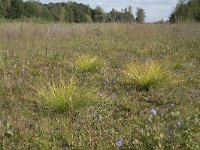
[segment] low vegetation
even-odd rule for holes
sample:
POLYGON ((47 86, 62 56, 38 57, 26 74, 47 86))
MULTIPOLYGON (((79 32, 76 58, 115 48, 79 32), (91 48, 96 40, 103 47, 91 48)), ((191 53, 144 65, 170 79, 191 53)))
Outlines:
POLYGON ((29 99, 34 101, 41 105, 44 108, 51 111, 56 111, 60 113, 62 113, 75 110, 79 108, 87 106, 89 104, 93 103, 97 97, 97 93, 95 94, 96 91, 90 87, 90 88, 77 87, 77 86, 72 78, 68 84, 68 85, 62 81, 57 85, 54 83, 51 84, 53 85, 42 85, 37 87, 33 87, 33 93, 29 96, 28 97, 29 99))
POLYGON ((130 82, 134 82, 132 83, 138 86, 138 88, 143 89, 149 90, 151 88, 149 87, 155 86, 159 84, 161 84, 169 80, 170 74, 167 70, 162 68, 162 67, 159 63, 155 63, 151 61, 147 61, 143 63, 141 63, 137 62, 128 64, 124 72, 125 74, 125 78, 130 82))
POLYGON ((76 61, 75 64, 75 66, 78 71, 85 72, 94 72, 100 70, 101 70, 102 66, 103 68, 104 62, 97 57, 96 56, 92 57, 94 56, 85 55, 81 55, 83 56, 79 56, 76 61))
POLYGON ((58 150, 69 149, 150 149, 168 149, 172 150, 183 149, 199 150, 199 124, 200 66, 200 28, 199 24, 118 24, 48 24, 16 23, 0 23, 0 66, 0 91, 0 149, 38 149, 45 150, 54 149, 58 150))

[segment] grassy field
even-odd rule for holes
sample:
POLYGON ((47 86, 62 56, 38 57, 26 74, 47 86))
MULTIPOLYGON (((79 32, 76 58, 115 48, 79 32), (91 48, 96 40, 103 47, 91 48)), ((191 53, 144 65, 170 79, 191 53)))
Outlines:
POLYGON ((200 148, 199 104, 200 96, 200 24, 178 24, 174 25, 146 24, 45 24, 17 23, 0 23, 0 30, 0 145, 0 150, 28 149, 55 150, 74 149, 78 150, 99 149, 105 150, 118 149, 144 149, 148 150, 163 149, 175 150, 180 149, 187 150, 191 149, 196 150, 200 148))

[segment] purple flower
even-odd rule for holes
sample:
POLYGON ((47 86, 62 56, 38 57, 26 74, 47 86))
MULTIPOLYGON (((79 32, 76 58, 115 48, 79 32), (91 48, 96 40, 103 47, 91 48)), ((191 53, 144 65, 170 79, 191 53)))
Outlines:
POLYGON ((116 142, 117 147, 119 147, 123 146, 123 138, 121 136, 118 142, 116 142))
POLYGON ((151 109, 150 113, 153 115, 156 115, 157 113, 155 109, 151 109))

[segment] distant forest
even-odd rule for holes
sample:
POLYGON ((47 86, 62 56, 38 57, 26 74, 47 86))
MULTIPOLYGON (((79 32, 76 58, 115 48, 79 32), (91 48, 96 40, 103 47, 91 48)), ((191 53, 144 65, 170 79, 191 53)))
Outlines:
MULTIPOLYGON (((44 4, 36 0, 30 0, 26 1, 20 0, 0 0, 0 19, 15 20, 36 21, 59 22, 79 23, 98 22, 134 22, 143 23, 145 20, 145 11, 141 8, 137 8, 136 16, 133 15, 133 10, 131 6, 129 6, 119 11, 113 8, 110 12, 106 12, 99 6, 94 9, 87 5, 81 3, 73 2, 68 2, 54 3, 44 4)), ((200 0, 179 0, 179 1, 173 12, 172 12, 168 20, 172 23, 183 22, 200 22, 200 0)))
POLYGON ((78 23, 97 22, 132 22, 136 21, 141 23, 144 22, 145 17, 145 13, 143 9, 141 8, 137 8, 136 17, 134 17, 132 7, 130 6, 119 11, 113 8, 109 13, 105 13, 103 9, 99 6, 93 9, 88 5, 82 4, 83 3, 72 2, 68 2, 54 3, 44 4, 38 1, 34 0, 25 1, 21 0, 0 0, 0 18, 3 18, 11 20, 13 19, 26 20, 41 20, 45 21, 64 22, 68 22, 72 23, 74 22, 78 23))
POLYGON ((191 22, 191 21, 196 22, 200 22, 200 0, 180 0, 176 7, 174 11, 171 15, 170 17, 170 21, 171 23, 182 22, 188 22, 186 21, 191 22))

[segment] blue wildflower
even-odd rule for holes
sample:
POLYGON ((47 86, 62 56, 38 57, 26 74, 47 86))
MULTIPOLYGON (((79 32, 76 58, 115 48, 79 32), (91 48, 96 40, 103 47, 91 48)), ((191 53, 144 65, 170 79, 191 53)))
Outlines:
POLYGON ((123 146, 123 138, 121 136, 118 142, 116 142, 117 147, 119 147, 123 146))
POLYGON ((155 109, 151 109, 150 113, 153 115, 156 115, 157 113, 155 109))

